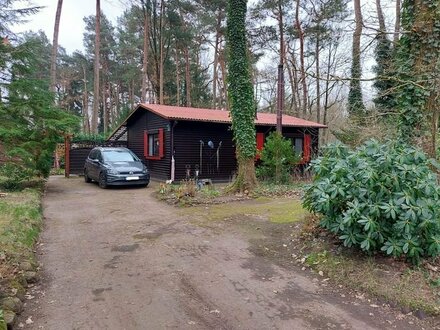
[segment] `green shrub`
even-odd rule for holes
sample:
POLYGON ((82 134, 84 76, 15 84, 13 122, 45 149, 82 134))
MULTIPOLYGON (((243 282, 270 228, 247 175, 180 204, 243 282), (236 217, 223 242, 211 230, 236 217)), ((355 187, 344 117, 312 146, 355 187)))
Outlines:
POLYGON ((380 250, 397 257, 403 255, 416 264, 422 256, 436 256, 440 254, 440 189, 436 176, 431 169, 433 165, 439 167, 434 161, 428 159, 424 153, 418 149, 396 142, 381 144, 373 139, 353 151, 341 144, 332 145, 324 149, 323 156, 313 161, 311 166, 315 174, 313 183, 307 187, 303 201, 304 207, 311 211, 322 215, 320 225, 338 235, 346 247, 355 246, 367 252, 380 250))
POLYGON ((10 191, 19 190, 23 189, 25 185, 29 182, 35 177, 36 173, 35 171, 22 165, 19 163, 14 163, 6 163, 0 166, 0 189, 8 190, 10 191))
POLYGON ((292 168, 300 159, 300 157, 294 154, 293 148, 290 140, 286 139, 276 132, 271 132, 265 142, 264 147, 261 153, 261 165, 256 169, 257 177, 264 180, 274 181, 278 183, 288 183, 290 180, 290 172, 292 168))
POLYGON ((4 317, 2 309, 0 309, 0 330, 7 330, 7 325, 4 319, 4 317))

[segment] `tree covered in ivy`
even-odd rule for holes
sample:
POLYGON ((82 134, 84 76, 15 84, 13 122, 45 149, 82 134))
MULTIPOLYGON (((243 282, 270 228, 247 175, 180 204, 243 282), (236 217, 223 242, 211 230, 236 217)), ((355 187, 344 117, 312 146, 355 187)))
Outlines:
POLYGON ((256 134, 254 125, 256 106, 254 102, 253 85, 252 86, 250 67, 246 37, 246 27, 245 22, 247 7, 247 0, 228 0, 227 21, 228 75, 228 92, 232 121, 232 125, 234 140, 236 144, 236 149, 238 164, 238 170, 237 177, 232 187, 233 190, 241 190, 252 189, 257 183, 254 160, 256 152, 256 134))
POLYGON ((402 8, 402 27, 405 31, 400 39, 397 51, 396 62, 399 74, 398 79, 399 85, 397 91, 400 116, 399 125, 401 138, 412 143, 420 144, 431 156, 436 156, 436 140, 438 136, 438 128, 440 112, 440 23, 440 2, 428 0, 404 0, 402 8))
POLYGON ((376 64, 373 68, 373 72, 377 75, 373 85, 377 92, 377 96, 373 100, 378 111, 382 113, 389 113, 395 109, 396 104, 394 91, 395 83, 394 77, 395 73, 393 69, 393 50, 392 43, 388 38, 385 31, 379 31, 376 36, 376 45, 374 51, 374 53, 376 64))
POLYGON ((355 21, 356 25, 353 35, 352 50, 352 57, 351 76, 349 92, 348 97, 348 110, 350 115, 356 118, 360 118, 364 115, 366 110, 363 102, 363 98, 361 84, 360 80, 362 75, 361 62, 361 51, 360 47, 361 43, 361 38, 363 23, 360 0, 354 0, 355 21))

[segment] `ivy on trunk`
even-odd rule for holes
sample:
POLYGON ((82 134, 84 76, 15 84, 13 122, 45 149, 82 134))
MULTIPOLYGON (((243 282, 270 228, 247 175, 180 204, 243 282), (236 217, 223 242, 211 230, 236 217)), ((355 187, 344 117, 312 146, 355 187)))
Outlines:
POLYGON ((254 102, 253 88, 251 80, 250 64, 247 47, 245 22, 247 7, 247 0, 228 0, 227 23, 228 69, 228 92, 232 122, 233 135, 236 146, 238 165, 238 171, 236 181, 231 185, 231 190, 236 191, 252 190, 257 182, 255 171, 254 159, 256 152, 256 135, 254 121, 256 108, 254 102))

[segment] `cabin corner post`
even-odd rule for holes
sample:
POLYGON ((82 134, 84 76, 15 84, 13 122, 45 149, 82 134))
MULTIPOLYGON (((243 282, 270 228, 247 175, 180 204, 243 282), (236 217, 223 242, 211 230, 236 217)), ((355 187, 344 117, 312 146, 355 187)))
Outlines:
POLYGON ((175 178, 175 162, 174 153, 175 155, 174 148, 174 129, 178 122, 178 121, 173 120, 175 121, 170 121, 170 179, 171 183, 174 182, 175 178))

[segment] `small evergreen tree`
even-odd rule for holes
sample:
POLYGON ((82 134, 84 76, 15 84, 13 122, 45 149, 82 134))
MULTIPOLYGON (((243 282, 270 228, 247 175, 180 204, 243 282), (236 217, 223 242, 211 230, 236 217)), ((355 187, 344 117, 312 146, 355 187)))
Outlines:
POLYGON ((277 183, 288 183, 290 180, 290 173, 292 168, 300 159, 299 155, 295 155, 291 141, 285 138, 280 134, 276 132, 272 132, 265 141, 264 147, 261 153, 261 164, 257 169, 257 174, 259 178, 271 180, 275 181, 277 183))

